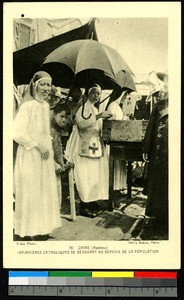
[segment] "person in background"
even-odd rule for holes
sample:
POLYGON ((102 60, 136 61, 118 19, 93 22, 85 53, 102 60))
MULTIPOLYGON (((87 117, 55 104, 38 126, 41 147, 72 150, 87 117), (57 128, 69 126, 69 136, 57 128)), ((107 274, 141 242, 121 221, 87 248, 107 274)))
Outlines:
POLYGON ((95 84, 87 90, 87 101, 80 107, 75 116, 75 125, 68 141, 66 151, 66 157, 68 161, 74 163, 74 174, 76 185, 81 201, 81 206, 80 213, 81 215, 93 218, 97 215, 94 210, 94 203, 99 200, 108 200, 109 178, 109 174, 108 161, 102 139, 101 140, 102 119, 109 118, 113 116, 107 111, 99 113, 97 109, 94 105, 101 99, 101 86, 95 84))
POLYGON ((63 153, 62 138, 62 130, 64 130, 65 129, 67 125, 68 119, 70 116, 70 112, 67 105, 65 104, 58 103, 53 109, 53 117, 51 121, 51 130, 52 144, 54 153, 55 169, 57 177, 57 184, 59 203, 59 208, 61 211, 62 195, 62 188, 61 177, 61 173, 68 169, 72 165, 67 162, 64 161, 63 153))
POLYGON ((19 144, 16 159, 14 171, 15 201, 15 234, 17 238, 37 240, 46 240, 50 238, 54 229, 61 227, 60 210, 59 212, 57 189, 52 146, 50 135, 49 108, 49 104, 45 100, 50 92, 51 88, 52 80, 50 75, 43 71, 38 71, 33 77, 29 85, 22 103, 19 108, 14 121, 14 128, 13 139, 19 144))
POLYGON ((148 186, 147 188, 148 198, 145 215, 154 218, 148 222, 147 227, 156 227, 167 232, 168 228, 168 87, 166 83, 164 89, 159 92, 159 101, 155 104, 151 113, 143 144, 143 157, 144 161, 149 163, 148 168, 148 186))
MULTIPOLYGON (((151 104, 150 97, 149 100, 147 100, 147 96, 143 95, 144 96, 140 95, 139 98, 136 103, 135 108, 134 116, 136 120, 148 120, 150 116, 150 105, 151 107, 150 102, 151 104)), ((155 98, 153 94, 152 96, 153 100, 155 98)), ((151 95, 150 96, 151 98, 151 95)))
MULTIPOLYGON (((125 98, 122 105, 122 109, 124 114, 124 120, 135 120, 136 118, 135 116, 137 104, 142 98, 142 96, 135 91, 133 91, 129 93, 128 92, 124 95, 124 99, 125 98)), ((143 178, 142 180, 144 168, 144 163, 138 161, 134 161, 133 163, 132 161, 132 185, 137 186, 142 186, 143 184, 143 178)))
POLYGON ((53 85, 52 85, 50 94, 48 96, 46 100, 49 104, 50 108, 50 118, 51 122, 53 118, 53 114, 54 108, 55 108, 57 104, 66 104, 67 102, 68 93, 67 93, 63 91, 62 92, 60 87, 56 87, 53 85))
POLYGON ((87 98, 85 94, 83 94, 82 89, 78 87, 72 87, 74 88, 69 91, 68 104, 68 106, 70 110, 71 113, 70 118, 68 121, 68 125, 67 126, 69 132, 69 136, 71 134, 73 126, 75 123, 75 116, 79 108, 86 102, 87 98))
POLYGON ((136 103, 139 99, 140 101, 140 94, 139 96, 137 92, 131 92, 129 95, 128 92, 125 96, 125 100, 123 102, 122 109, 125 116, 124 115, 124 120, 125 118, 130 120, 132 119, 135 119, 134 115, 136 103))
MULTIPOLYGON (((127 174, 126 161, 124 161, 119 159, 114 161, 114 181, 113 188, 117 195, 121 194, 121 192, 125 192, 127 188, 127 174)), ((122 110, 121 106, 120 108, 120 103, 122 106, 124 99, 125 101, 124 92, 119 98, 114 101, 111 102, 108 107, 108 111, 112 114, 112 118, 111 116, 110 120, 124 120, 124 117, 126 120, 126 117, 122 110)))
POLYGON ((77 87, 73 87, 69 92, 68 105, 71 112, 73 118, 74 118, 77 111, 83 103, 82 99, 83 93, 81 88, 77 87))

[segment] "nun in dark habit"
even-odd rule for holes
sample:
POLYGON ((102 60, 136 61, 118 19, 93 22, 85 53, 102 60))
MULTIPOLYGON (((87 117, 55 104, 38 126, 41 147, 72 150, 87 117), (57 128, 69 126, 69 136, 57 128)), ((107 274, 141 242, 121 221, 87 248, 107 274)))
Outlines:
POLYGON ((148 199, 145 214, 150 217, 154 217, 147 223, 147 227, 157 227, 161 230, 168 230, 168 88, 166 83, 164 87, 159 93, 159 97, 158 102, 154 105, 149 121, 147 129, 143 143, 143 157, 144 161, 149 163, 148 166, 148 199))

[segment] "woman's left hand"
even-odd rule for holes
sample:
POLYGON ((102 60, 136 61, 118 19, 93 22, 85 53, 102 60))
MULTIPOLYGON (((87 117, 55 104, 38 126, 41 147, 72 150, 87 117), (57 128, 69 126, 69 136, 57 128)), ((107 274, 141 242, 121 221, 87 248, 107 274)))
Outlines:
POLYGON ((107 118, 111 118, 112 116, 112 114, 108 111, 104 111, 103 113, 102 111, 102 116, 101 117, 105 119, 107 118))
POLYGON ((36 147, 39 151, 41 155, 42 158, 46 160, 49 158, 50 154, 48 149, 42 145, 40 144, 39 143, 36 147))

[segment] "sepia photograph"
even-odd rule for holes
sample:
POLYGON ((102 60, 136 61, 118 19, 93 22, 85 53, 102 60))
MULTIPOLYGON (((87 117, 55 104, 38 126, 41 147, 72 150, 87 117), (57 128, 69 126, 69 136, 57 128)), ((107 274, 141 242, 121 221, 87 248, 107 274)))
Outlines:
POLYGON ((9 64, 5 67, 4 76, 5 95, 9 98, 8 103, 3 99, 5 109, 4 122, 10 121, 8 138, 4 142, 6 149, 4 156, 5 165, 9 164, 10 173, 4 172, 4 185, 10 184, 4 188, 3 200, 8 206, 3 213, 4 225, 7 221, 7 210, 10 216, 7 235, 4 239, 4 255, 7 267, 58 267, 56 255, 66 267, 75 266, 89 267, 92 263, 92 257, 96 257, 95 267, 115 268, 139 266, 154 267, 154 260, 162 262, 160 266, 170 266, 168 259, 162 261, 167 247, 174 244, 169 250, 175 257, 171 266, 176 268, 180 261, 179 237, 180 233, 179 156, 180 116, 180 57, 171 48, 175 29, 178 33, 174 49, 180 45, 180 25, 179 21, 173 26, 174 20, 180 16, 180 6, 167 3, 153 4, 154 10, 145 3, 145 13, 141 11, 142 4, 132 11, 132 4, 124 3, 116 4, 117 8, 127 8, 126 12, 111 14, 109 2, 106 8, 108 13, 103 12, 104 3, 94 4, 98 10, 89 12, 92 3, 80 4, 84 13, 67 14, 71 7, 75 8, 77 3, 60 3, 61 7, 66 7, 65 12, 57 12, 57 5, 52 7, 50 14, 30 13, 28 9, 32 4, 25 3, 24 9, 16 3, 6 3, 4 31, 11 33, 4 45, 7 50, 4 59, 9 64), (13 255, 17 256, 17 261, 9 257, 8 244, 12 246, 13 255), (156 14, 158 5, 166 7, 165 14, 156 14), (129 266, 125 261, 134 256, 129 266), (15 14, 13 7, 19 8, 15 14), (48 265, 43 264, 48 257, 48 265), (124 254, 120 264, 120 257, 124 254))

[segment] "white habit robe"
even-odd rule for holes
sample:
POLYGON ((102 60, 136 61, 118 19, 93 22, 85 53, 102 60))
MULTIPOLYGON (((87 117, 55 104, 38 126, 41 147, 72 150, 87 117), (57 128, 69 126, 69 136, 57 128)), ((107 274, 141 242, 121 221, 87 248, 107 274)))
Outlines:
POLYGON ((49 110, 49 105, 45 101, 41 102, 33 99, 22 104, 19 109, 14 121, 14 140, 19 144, 14 171, 15 195, 15 234, 22 236, 20 237, 27 236, 42 235, 50 233, 54 229, 61 226, 60 212, 59 211, 57 189, 56 178, 54 166, 53 153, 50 133, 49 110), (48 159, 43 159, 40 153, 36 148, 38 143, 46 147, 49 151, 50 155, 48 159))
MULTIPOLYGON (((127 178, 127 172, 126 165, 126 161, 120 160, 115 160, 114 163, 114 178, 113 189, 116 190, 126 189, 127 187, 127 182, 126 184, 127 178)), ((126 119, 126 118, 118 103, 119 98, 118 100, 112 102, 108 107, 108 111, 113 115, 111 118, 111 120, 121 120, 126 119)))
POLYGON ((76 184, 77 189, 80 197, 82 201, 86 203, 99 200, 108 200, 109 196, 109 172, 108 161, 105 148, 100 138, 101 131, 102 125, 102 119, 96 120, 96 115, 98 114, 98 110, 94 106, 89 100, 86 101, 84 112, 84 116, 87 117, 91 114, 91 117, 87 120, 82 117, 82 107, 77 111, 75 119, 76 125, 73 126, 73 130, 67 143, 66 152, 66 156, 67 160, 74 163, 74 176, 76 184))

